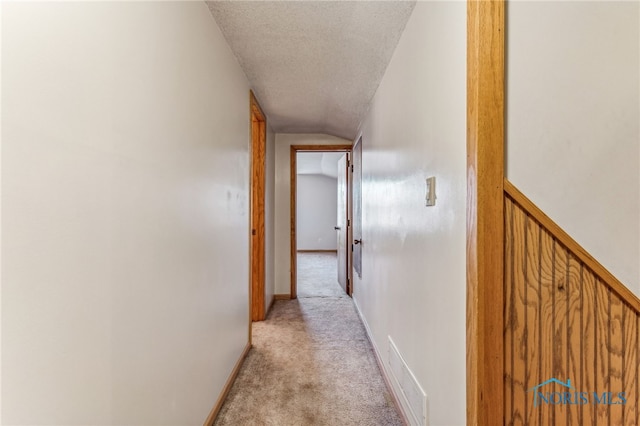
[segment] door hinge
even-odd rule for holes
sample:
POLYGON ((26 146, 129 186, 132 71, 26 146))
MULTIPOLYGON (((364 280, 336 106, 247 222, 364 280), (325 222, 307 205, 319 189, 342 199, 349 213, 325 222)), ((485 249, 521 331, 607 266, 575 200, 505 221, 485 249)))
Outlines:
POLYGON ((351 167, 351 171, 353 174, 354 170, 354 165, 349 166, 351 167))
POLYGON ((350 220, 348 218, 347 221, 347 226, 351 226, 350 220))
POLYGON ((354 252, 354 244, 351 244, 351 251, 354 252))

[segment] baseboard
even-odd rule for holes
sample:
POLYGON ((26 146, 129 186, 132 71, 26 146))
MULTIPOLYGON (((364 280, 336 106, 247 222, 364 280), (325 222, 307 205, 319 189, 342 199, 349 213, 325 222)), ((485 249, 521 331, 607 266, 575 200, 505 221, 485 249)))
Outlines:
POLYGON ((274 304, 276 299, 275 294, 272 297, 268 307, 265 314, 265 318, 267 318, 274 304))
POLYGON ((217 416, 228 394, 232 387, 246 357, 248 353, 251 348, 251 344, 248 342, 236 363, 230 375, 225 384, 221 393, 212 410, 207 418, 204 423, 204 426, 213 426, 217 416))
POLYGON ((297 250, 298 253, 337 253, 337 250, 334 250, 315 249, 311 250, 297 250))
POLYGON ((359 317, 365 329, 367 337, 373 348, 376 360, 386 386, 393 400, 393 402, 405 426, 411 426, 409 418, 393 385, 392 384, 391 379, 382 359, 377 346, 372 336, 372 334, 367 322, 362 313, 355 298, 353 298, 354 304, 359 317))
POLYGON ((274 300, 291 300, 291 295, 289 294, 275 294, 274 296, 274 300))

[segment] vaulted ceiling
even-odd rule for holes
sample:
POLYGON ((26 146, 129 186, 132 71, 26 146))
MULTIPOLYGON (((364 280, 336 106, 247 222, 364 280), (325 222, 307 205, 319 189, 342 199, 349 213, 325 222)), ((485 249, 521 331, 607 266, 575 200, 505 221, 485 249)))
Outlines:
POLYGON ((322 175, 334 178, 338 178, 338 161, 346 154, 343 152, 301 152, 297 154, 296 164, 297 170, 297 174, 308 175, 322 175))
POLYGON ((281 133, 323 133, 350 139, 354 139, 359 124, 366 113, 408 19, 415 5, 415 1, 211 1, 206 3, 244 71, 274 131, 281 133))

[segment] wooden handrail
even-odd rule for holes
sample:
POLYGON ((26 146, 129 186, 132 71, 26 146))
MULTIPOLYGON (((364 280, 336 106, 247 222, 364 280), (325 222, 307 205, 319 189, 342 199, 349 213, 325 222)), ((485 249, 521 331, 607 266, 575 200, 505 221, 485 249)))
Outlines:
POLYGON ((507 195, 545 229, 570 252, 586 266, 594 272, 606 286, 615 293, 640 315, 640 299, 633 293, 611 273, 595 259, 557 224, 511 183, 505 179, 504 186, 504 190, 507 195))

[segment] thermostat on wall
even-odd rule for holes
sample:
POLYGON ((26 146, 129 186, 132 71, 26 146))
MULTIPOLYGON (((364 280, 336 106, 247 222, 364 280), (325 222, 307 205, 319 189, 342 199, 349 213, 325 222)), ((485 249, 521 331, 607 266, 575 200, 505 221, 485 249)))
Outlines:
POLYGON ((436 201, 435 185, 436 181, 435 180, 435 176, 433 176, 426 179, 426 196, 425 198, 426 206, 434 206, 436 201))

